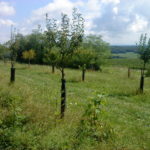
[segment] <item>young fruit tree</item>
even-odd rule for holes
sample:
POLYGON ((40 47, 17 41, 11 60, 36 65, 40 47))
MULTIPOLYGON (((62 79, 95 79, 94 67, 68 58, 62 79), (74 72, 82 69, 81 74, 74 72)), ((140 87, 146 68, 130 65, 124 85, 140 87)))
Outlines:
POLYGON ((140 58, 143 62, 143 68, 142 66, 141 71, 140 86, 139 90, 142 94, 144 90, 144 82, 145 72, 144 72, 146 68, 146 64, 149 62, 150 58, 150 37, 148 40, 147 38, 147 34, 142 34, 140 38, 139 43, 137 43, 138 52, 140 56, 140 58))
POLYGON ((85 49, 89 49, 89 48, 93 50, 95 54, 94 59, 92 66, 91 66, 93 70, 102 70, 101 67, 102 64, 104 64, 108 57, 109 58, 111 55, 110 47, 108 43, 104 41, 103 40, 101 35, 89 35, 87 36, 86 36, 84 40, 83 45, 85 49))
POLYGON ((46 14, 46 25, 47 31, 45 31, 45 39, 46 43, 45 47, 44 51, 45 49, 45 53, 43 61, 48 64, 52 66, 52 73, 56 72, 55 71, 55 69, 57 62, 58 52, 57 43, 58 27, 56 23, 56 20, 54 19, 50 19, 48 18, 48 14, 46 14))
MULTIPOLYGON (((72 23, 69 18, 66 14, 62 14, 61 20, 61 24, 59 28, 57 28, 57 31, 55 39, 55 44, 58 49, 58 53, 57 66, 60 70, 61 72, 61 118, 65 117, 64 116, 65 111, 66 107, 66 86, 65 73, 65 69, 66 65, 69 60, 73 56, 75 52, 81 44, 83 39, 84 29, 84 20, 81 15, 81 14, 77 12, 77 9, 73 9, 72 18, 72 23)), ((53 25, 53 30, 55 33, 55 28, 53 25)))
POLYGON ((95 51, 89 48, 80 47, 76 52, 75 54, 76 54, 73 59, 74 59, 74 60, 79 66, 79 67, 82 71, 82 81, 86 80, 85 79, 85 73, 88 67, 89 68, 94 62, 94 61, 96 54, 97 53, 93 52, 95 51))
POLYGON ((28 64, 30 67, 30 61, 35 58, 36 54, 34 50, 32 49, 28 51, 24 51, 22 54, 23 59, 28 60, 28 64))
POLYGON ((58 48, 56 47, 54 47, 50 49, 45 49, 44 61, 43 59, 43 61, 47 64, 52 66, 52 73, 55 73, 55 67, 57 66, 58 56, 58 48))

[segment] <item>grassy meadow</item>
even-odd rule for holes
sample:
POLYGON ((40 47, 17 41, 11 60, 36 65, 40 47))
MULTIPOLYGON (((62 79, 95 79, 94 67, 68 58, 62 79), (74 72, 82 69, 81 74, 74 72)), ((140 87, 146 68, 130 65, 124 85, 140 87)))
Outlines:
POLYGON ((61 84, 60 79, 60 71, 56 70, 55 74, 51 74, 51 66, 33 65, 29 67, 25 64, 16 64, 16 81, 12 84, 9 83, 10 79, 10 63, 5 64, 1 61, 0 66, 0 150, 75 150, 73 149, 82 150, 150 150, 150 78, 145 78, 145 88, 144 94, 137 94, 137 90, 139 86, 140 72, 137 70, 131 70, 131 77, 128 79, 127 72, 127 67, 123 66, 117 66, 117 63, 112 65, 102 67, 102 72, 88 71, 86 73, 85 82, 81 81, 81 70, 66 69, 65 71, 67 83, 67 108, 65 113, 65 117, 62 121, 59 117, 60 103, 60 88, 61 84), (99 94, 103 96, 103 103, 102 108, 103 112, 100 117, 103 126, 101 129, 104 137, 110 137, 108 138, 102 138, 102 140, 97 140, 89 136, 79 139, 76 135, 86 107, 92 97, 95 97, 99 94), (109 133, 111 128, 112 133, 109 133))
POLYGON ((128 52, 124 53, 119 53, 111 55, 113 56, 118 56, 123 58, 136 59, 138 58, 138 54, 133 52, 128 52))

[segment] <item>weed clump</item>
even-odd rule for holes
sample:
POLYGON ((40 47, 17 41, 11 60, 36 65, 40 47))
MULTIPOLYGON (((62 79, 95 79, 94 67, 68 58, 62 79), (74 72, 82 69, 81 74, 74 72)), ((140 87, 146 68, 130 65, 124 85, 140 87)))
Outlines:
POLYGON ((1 92, 0 95, 0 106, 3 108, 7 108, 14 107, 16 104, 21 102, 22 101, 21 97, 14 95, 13 95, 8 92, 1 92))
MULTIPOLYGON (((15 95, 9 94, 11 93, 4 91, 3 93, 1 90, 0 97, 0 107, 3 108, 1 112, 3 115, 0 116, 0 149, 4 150, 6 149, 17 150, 24 149, 28 149, 27 145, 30 146, 30 145, 25 143, 25 139, 28 139, 29 141, 29 138, 28 133, 24 131, 25 129, 26 124, 29 122, 29 118, 25 115, 24 114, 22 109, 20 103, 22 100, 22 98, 15 95), (19 134, 21 138, 18 138, 19 134), (23 135, 24 133, 24 137, 23 135)), ((30 137, 30 139, 32 142, 33 140, 30 137)))
POLYGON ((103 121, 102 116, 103 116, 105 112, 103 109, 104 102, 104 98, 103 95, 97 95, 96 97, 92 98, 91 99, 89 103, 85 109, 85 111, 83 115, 81 120, 77 129, 76 138, 74 145, 75 147, 73 148, 77 149, 77 147, 79 147, 84 143, 87 141, 91 142, 89 143, 98 142, 107 142, 114 137, 114 132, 111 126, 104 122, 103 121))

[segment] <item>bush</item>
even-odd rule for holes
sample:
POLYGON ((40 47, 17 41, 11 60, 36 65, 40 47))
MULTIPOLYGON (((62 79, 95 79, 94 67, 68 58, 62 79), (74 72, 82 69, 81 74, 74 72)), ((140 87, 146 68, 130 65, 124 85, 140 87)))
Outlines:
POLYGON ((5 107, 8 108, 12 106, 12 107, 16 105, 14 104, 20 103, 22 100, 20 97, 12 95, 8 92, 1 92, 0 95, 0 105, 1 107, 5 107))
POLYGON ((103 142, 103 141, 107 142, 109 140, 113 138, 114 134, 113 130, 110 125, 107 124, 102 121, 103 109, 102 111, 103 101, 103 97, 102 95, 98 95, 97 97, 91 99, 89 103, 85 109, 85 113, 84 113, 82 118, 80 122, 77 130, 76 139, 77 139, 74 144, 75 145, 75 149, 82 144, 87 141, 103 142))
POLYGON ((24 115, 20 105, 20 103, 22 100, 22 98, 14 95, 12 95, 8 92, 1 92, 0 95, 0 106, 5 109, 2 109, 2 114, 4 114, 0 116, 0 149, 3 150, 15 150, 30 149, 26 147, 31 145, 29 144, 25 144, 26 139, 33 141, 33 138, 30 138, 27 133, 27 130, 25 133, 23 130, 26 124, 28 123, 29 119, 28 117, 24 115), (26 136, 21 136, 24 134, 26 136), (18 137, 17 139, 18 135, 20 135, 19 138, 18 137))
POLYGON ((13 111, 7 116, 4 119, 0 121, 0 149, 5 150, 5 149, 10 150, 18 150, 29 149, 33 146, 33 142, 35 145, 34 139, 34 135, 29 132, 24 128, 25 126, 28 122, 28 118, 22 114, 21 113, 19 109, 14 111, 13 111))

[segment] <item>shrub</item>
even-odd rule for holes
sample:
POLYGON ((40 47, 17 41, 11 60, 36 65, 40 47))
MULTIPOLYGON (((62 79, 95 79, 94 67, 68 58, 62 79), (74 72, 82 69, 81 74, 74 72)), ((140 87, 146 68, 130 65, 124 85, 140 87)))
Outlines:
POLYGON ((2 150, 9 149, 13 150, 30 149, 27 147, 29 147, 32 145, 29 143, 33 143, 33 136, 31 139, 31 134, 28 134, 28 132, 23 130, 25 126, 28 122, 28 117, 27 117, 20 112, 23 111, 19 108, 15 108, 15 110, 10 110, 9 114, 8 114, 1 120, 0 121, 0 149, 4 149, 2 150))
POLYGON ((22 142, 23 141, 26 139, 33 141, 33 139, 29 137, 27 133, 25 132, 23 132, 23 130, 26 124, 28 123, 29 119, 28 117, 23 114, 23 110, 21 108, 20 102, 22 102, 22 98, 15 95, 13 95, 8 92, 1 92, 0 95, 0 105, 3 109, 2 110, 2 114, 0 117, 0 149, 5 150, 5 149, 9 150, 13 150, 30 149, 26 147, 31 145, 29 144, 27 145, 22 142), (26 134, 26 136, 19 136, 23 138, 17 138, 17 135, 21 134, 20 135, 26 134))
POLYGON ((105 141, 106 142, 112 138, 113 138, 114 134, 113 130, 110 125, 109 125, 102 121, 103 112, 104 112, 102 108, 103 108, 103 97, 102 95, 98 95, 98 96, 91 99, 89 103, 85 109, 85 111, 82 118, 80 122, 77 130, 76 139, 77 139, 74 144, 75 145, 75 149, 82 144, 87 141, 91 141, 101 142, 105 141))
POLYGON ((21 98, 15 95, 11 95, 9 92, 1 92, 0 95, 0 106, 3 107, 8 108, 12 106, 15 106, 15 104, 19 103, 23 100, 21 98))

